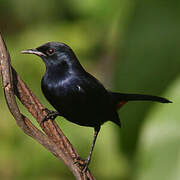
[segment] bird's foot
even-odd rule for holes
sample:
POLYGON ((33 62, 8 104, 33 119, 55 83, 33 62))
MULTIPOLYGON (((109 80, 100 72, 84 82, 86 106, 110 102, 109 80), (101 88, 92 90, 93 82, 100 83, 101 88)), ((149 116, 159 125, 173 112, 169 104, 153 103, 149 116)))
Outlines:
POLYGON ((87 170, 88 168, 88 166, 90 162, 88 159, 85 159, 85 160, 79 157, 77 159, 76 157, 74 164, 78 164, 82 169, 82 171, 84 174, 87 170))
POLYGON ((45 111, 47 113, 46 117, 41 120, 40 124, 41 124, 48 120, 49 119, 53 120, 58 116, 60 115, 58 111, 52 111, 46 108, 44 108, 43 111, 45 111))

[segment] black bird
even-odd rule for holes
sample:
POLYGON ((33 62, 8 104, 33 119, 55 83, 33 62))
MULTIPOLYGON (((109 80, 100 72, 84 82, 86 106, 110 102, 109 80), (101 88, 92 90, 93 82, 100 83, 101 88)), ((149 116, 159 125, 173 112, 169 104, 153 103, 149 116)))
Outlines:
POLYGON ((72 49, 64 43, 54 42, 49 42, 35 49, 31 49, 22 51, 22 53, 30 54, 34 54, 41 57, 44 62, 46 67, 46 71, 43 77, 41 82, 41 86, 43 93, 52 106, 58 111, 56 112, 48 111, 50 112, 47 118, 43 120, 43 121, 51 117, 52 119, 59 115, 64 117, 68 120, 79 125, 93 127, 94 129, 94 137, 88 158, 85 160, 86 164, 84 170, 86 170, 90 162, 92 153, 98 133, 100 129, 102 124, 107 121, 111 121, 120 126, 121 126, 120 120, 118 115, 117 110, 127 102, 130 101, 154 101, 164 103, 170 103, 171 101, 161 97, 153 96, 149 95, 133 94, 117 93, 106 90, 105 88, 97 79, 87 72, 85 70, 80 63, 72 49))

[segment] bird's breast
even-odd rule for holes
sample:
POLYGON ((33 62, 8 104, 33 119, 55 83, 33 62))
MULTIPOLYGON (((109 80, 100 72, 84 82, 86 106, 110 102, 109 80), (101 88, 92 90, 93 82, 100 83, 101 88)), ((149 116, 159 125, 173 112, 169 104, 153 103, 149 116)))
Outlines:
POLYGON ((41 85, 43 93, 50 103, 58 110, 58 108, 68 109, 71 106, 76 103, 80 104, 82 103, 82 97, 85 97, 84 93, 85 93, 84 89, 82 87, 78 81, 78 80, 72 77, 68 77, 65 79, 52 79, 48 77, 44 77, 42 80, 42 84, 41 85))

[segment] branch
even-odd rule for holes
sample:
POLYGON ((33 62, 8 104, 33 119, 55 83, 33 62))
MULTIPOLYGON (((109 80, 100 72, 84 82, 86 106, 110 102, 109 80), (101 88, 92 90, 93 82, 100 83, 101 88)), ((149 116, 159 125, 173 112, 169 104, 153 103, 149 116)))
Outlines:
POLYGON ((27 86, 13 68, 10 63, 10 56, 3 39, 0 34, 0 71, 2 76, 2 80, 5 98, 9 109, 11 113, 15 119, 17 124, 24 132, 26 134, 34 139, 41 144, 48 150, 64 163, 73 173, 77 180, 95 180, 95 179, 88 169, 84 174, 82 168, 78 163, 75 163, 79 156, 77 152, 58 126, 54 121, 49 120, 44 123, 40 123, 42 119, 46 117, 47 113, 43 110, 44 108, 43 106, 37 98, 27 86), (30 120, 21 113, 17 105, 15 95, 16 95, 22 104, 23 104, 36 120, 39 124, 44 132, 40 131, 30 120))

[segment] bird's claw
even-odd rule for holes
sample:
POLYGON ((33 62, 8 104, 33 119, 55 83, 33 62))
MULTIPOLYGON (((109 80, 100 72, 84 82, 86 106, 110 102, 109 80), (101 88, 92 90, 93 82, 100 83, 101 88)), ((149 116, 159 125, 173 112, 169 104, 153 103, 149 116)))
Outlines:
POLYGON ((88 159, 85 159, 85 160, 79 157, 75 159, 74 164, 78 164, 82 169, 82 172, 85 173, 87 171, 89 163, 88 159))
POLYGON ((45 111, 47 113, 46 117, 43 118, 40 123, 42 124, 43 123, 49 119, 54 120, 58 115, 59 117, 59 112, 55 111, 52 111, 46 108, 44 108, 43 111, 45 111))

